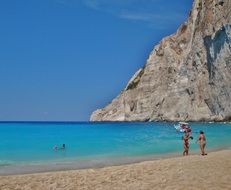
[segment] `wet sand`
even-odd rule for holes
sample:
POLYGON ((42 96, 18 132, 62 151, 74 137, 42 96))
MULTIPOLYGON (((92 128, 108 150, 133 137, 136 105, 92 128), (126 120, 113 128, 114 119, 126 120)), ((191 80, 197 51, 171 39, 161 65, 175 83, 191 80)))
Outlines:
POLYGON ((226 189, 230 189, 231 185, 231 150, 224 150, 210 153, 206 156, 197 155, 193 155, 186 157, 179 157, 150 161, 145 161, 140 163, 91 169, 75 170, 56 172, 29 174, 4 176, 0 176, 0 189, 3 190, 53 190, 102 190, 138 190, 167 189, 178 189, 176 190, 185 189, 189 190, 192 189, 208 189, 213 190, 226 189))

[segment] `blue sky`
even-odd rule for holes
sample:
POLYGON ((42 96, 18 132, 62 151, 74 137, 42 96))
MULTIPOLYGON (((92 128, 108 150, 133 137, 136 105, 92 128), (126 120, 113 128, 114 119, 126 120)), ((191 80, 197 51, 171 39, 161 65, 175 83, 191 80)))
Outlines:
POLYGON ((179 25, 186 20, 192 5, 192 0, 121 0, 4 0, 0 0, 0 7, 0 107, 0 120, 17 121, 85 121, 89 120, 91 112, 104 106, 117 96, 138 68, 142 67, 154 46, 164 37, 175 32, 179 25))

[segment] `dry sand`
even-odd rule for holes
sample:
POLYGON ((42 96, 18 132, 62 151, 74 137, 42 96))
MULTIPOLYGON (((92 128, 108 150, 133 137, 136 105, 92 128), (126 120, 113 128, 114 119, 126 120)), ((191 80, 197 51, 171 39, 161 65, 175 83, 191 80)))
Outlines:
POLYGON ((141 163, 126 165, 116 166, 94 169, 75 170, 69 171, 32 174, 7 176, 0 176, 0 189, 5 190, 73 190, 144 190, 167 189, 171 190, 175 189, 178 190, 185 189, 189 190, 193 189, 208 190, 231 189, 231 150, 222 150, 224 151, 213 152, 205 156, 194 155, 186 157, 171 158, 151 161, 146 161, 141 163))

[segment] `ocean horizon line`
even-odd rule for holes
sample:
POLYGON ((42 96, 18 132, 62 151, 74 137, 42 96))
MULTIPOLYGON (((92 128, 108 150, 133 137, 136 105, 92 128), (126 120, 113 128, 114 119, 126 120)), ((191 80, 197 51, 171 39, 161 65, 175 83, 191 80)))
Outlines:
POLYGON ((89 121, 91 120, 87 121, 56 121, 52 120, 48 121, 42 121, 30 120, 26 121, 28 120, 24 120, 16 121, 18 120, 12 121, 6 121, 8 120, 1 121, 0 119, 0 123, 33 123, 31 124, 36 123, 41 123, 54 124, 61 123, 59 124, 66 123, 81 124, 81 123, 83 124, 85 123, 90 124, 103 123, 101 124, 112 123, 149 123, 164 122, 162 123, 168 122, 172 123, 177 122, 179 121, 89 121))
MULTIPOLYGON (((50 124, 49 123, 53 124, 60 123, 60 124, 65 123, 82 124, 86 123, 88 124, 103 123, 101 124, 110 123, 161 123, 159 122, 166 123, 177 123, 182 121, 169 121, 165 120, 161 121, 89 121, 73 121, 69 120, 69 121, 64 120, 56 121, 55 120, 45 121, 27 120, 18 120, 20 121, 14 120, 10 121, 6 120, 1 121, 0 119, 0 123, 46 123, 50 124)), ((231 121, 206 121, 202 120, 200 121, 187 121, 185 122, 192 123, 230 123, 231 121)))

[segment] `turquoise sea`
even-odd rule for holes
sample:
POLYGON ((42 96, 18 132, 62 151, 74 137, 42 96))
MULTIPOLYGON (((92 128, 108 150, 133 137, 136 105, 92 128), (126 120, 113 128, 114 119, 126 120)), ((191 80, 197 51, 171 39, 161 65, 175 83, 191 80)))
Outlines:
MULTIPOLYGON (((173 125, 178 123, 164 122, 137 123, 117 122, 94 123, 86 122, 0 122, 0 174, 18 168, 18 173, 22 170, 31 171, 32 166, 40 166, 41 171, 45 168, 58 169, 73 168, 73 164, 77 167, 75 168, 101 166, 113 163, 120 163, 152 158, 159 157, 172 154, 181 156, 182 152, 182 142, 181 138, 183 134, 176 131, 173 125), (52 148, 56 145, 61 148, 62 144, 66 144, 66 149, 56 151, 52 148)), ((194 139, 190 141, 190 151, 193 153, 200 153, 198 146, 195 142, 198 136, 200 129, 204 131, 207 138, 207 151, 229 148, 231 147, 231 123, 208 123, 192 122, 190 125, 193 131, 192 135, 194 139)))

